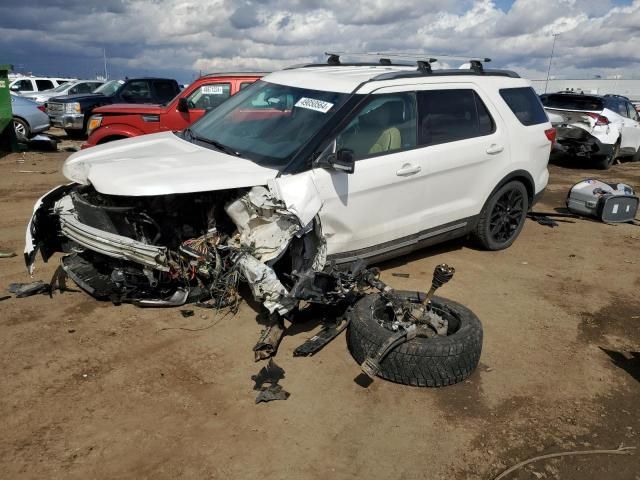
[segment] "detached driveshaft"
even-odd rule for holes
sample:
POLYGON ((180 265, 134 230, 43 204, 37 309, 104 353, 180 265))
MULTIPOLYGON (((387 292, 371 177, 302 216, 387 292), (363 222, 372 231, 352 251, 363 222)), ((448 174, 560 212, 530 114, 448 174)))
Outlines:
POLYGON ((442 386, 460 382, 469 376, 479 362, 482 345, 482 327, 477 316, 462 304, 433 295, 437 289, 452 279, 454 269, 441 264, 435 269, 430 290, 426 295, 416 292, 403 291, 386 288, 378 293, 371 293, 361 298, 353 307, 349 314, 350 319, 348 341, 350 351, 366 375, 371 378, 378 376, 399 383, 418 386, 442 386))

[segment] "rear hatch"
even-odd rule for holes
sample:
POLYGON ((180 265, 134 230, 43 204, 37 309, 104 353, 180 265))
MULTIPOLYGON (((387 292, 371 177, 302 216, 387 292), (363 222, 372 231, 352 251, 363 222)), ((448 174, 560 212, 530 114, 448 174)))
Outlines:
POLYGON ((577 128, 592 134, 594 127, 608 125, 608 120, 602 114, 604 103, 600 97, 577 94, 548 94, 541 97, 542 102, 549 118, 553 126, 557 128, 559 136, 570 135, 572 130, 577 128))

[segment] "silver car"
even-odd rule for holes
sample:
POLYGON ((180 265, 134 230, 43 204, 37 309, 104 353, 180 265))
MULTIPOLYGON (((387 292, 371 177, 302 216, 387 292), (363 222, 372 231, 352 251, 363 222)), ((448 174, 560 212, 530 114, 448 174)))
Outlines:
POLYGON ((55 88, 39 92, 23 93, 22 96, 34 100, 37 104, 42 105, 50 99, 58 96, 91 93, 105 82, 104 81, 98 80, 77 80, 60 85, 55 88))
POLYGON ((33 100, 11 94, 11 104, 13 115, 14 126, 17 138, 21 140, 27 140, 36 134, 47 130, 50 126, 49 117, 45 112, 39 109, 37 105, 33 100))

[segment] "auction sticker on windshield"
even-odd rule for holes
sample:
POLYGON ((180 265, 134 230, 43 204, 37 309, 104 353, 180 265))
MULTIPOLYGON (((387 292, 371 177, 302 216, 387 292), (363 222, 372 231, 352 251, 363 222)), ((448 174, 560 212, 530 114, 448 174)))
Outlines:
POLYGON ((206 86, 202 86, 202 94, 220 95, 224 93, 224 89, 223 86, 219 85, 210 85, 206 86))
POLYGON ((326 113, 332 108, 334 104, 320 100, 305 97, 301 97, 298 101, 294 106, 297 107, 309 109, 321 112, 326 113))

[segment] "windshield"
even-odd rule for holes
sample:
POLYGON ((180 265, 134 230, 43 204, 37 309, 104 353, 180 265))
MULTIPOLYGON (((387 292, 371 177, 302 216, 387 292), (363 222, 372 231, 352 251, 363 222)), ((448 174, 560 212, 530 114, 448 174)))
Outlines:
POLYGON ((263 81, 257 81, 223 103, 193 125, 185 138, 194 141, 212 142, 260 164, 279 166, 285 166, 296 152, 324 126, 347 99, 350 94, 305 89, 270 83, 263 81))
POLYGON ((111 80, 102 85, 93 91, 93 93, 100 93, 106 96, 113 95, 124 82, 121 80, 111 80))

